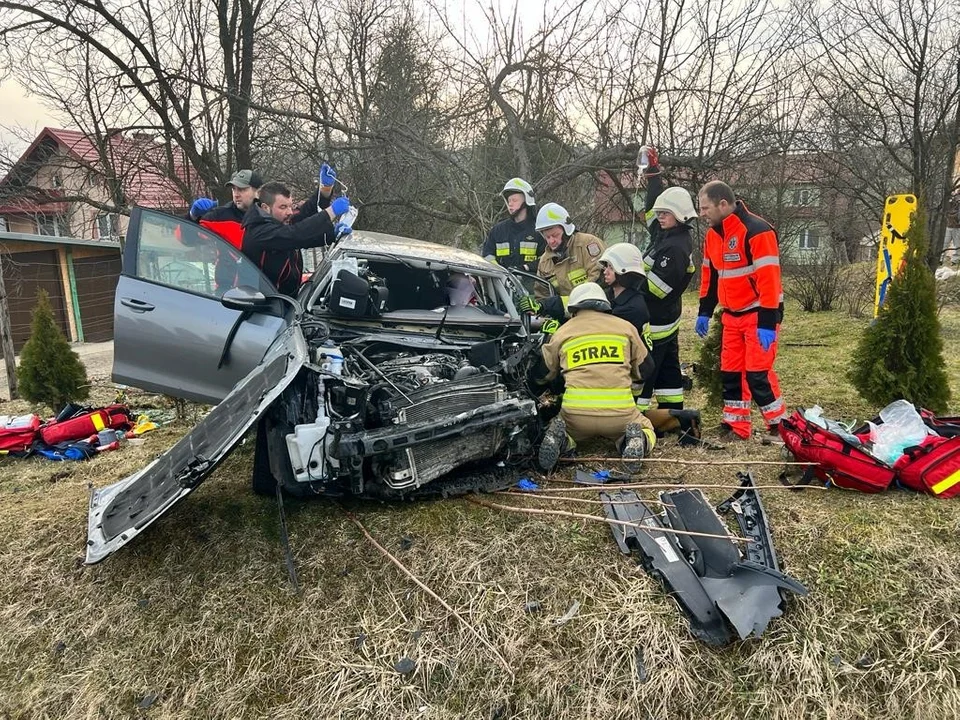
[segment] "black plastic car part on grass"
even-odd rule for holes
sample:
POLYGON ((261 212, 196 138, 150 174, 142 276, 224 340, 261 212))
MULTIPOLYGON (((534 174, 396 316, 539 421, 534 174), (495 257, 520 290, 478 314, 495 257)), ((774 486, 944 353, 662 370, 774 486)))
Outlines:
POLYGON ((611 523, 613 533, 622 553, 636 552, 644 569, 653 577, 659 580, 689 618, 691 634, 709 645, 725 645, 737 638, 760 637, 772 618, 782 615, 785 589, 802 596, 808 594, 805 587, 780 571, 764 510, 751 475, 739 473, 742 487, 714 510, 699 489, 678 489, 659 494, 665 511, 657 515, 631 491, 600 493, 609 519, 633 523, 633 527, 611 523), (742 533, 749 540, 743 553, 732 540, 717 511, 734 515, 742 533), (711 537, 672 533, 663 530, 705 534, 711 537))

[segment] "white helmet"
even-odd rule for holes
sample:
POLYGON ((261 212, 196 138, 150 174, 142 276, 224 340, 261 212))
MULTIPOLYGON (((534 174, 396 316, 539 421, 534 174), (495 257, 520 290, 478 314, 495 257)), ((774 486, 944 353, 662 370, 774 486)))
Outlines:
POLYGON ((539 232, 548 228, 556 226, 562 226, 565 236, 572 236, 576 229, 569 216, 568 212, 560 205, 556 203, 547 203, 539 210, 536 220, 535 229, 539 232))
POLYGON ((680 223, 686 223, 696 218, 697 214, 689 193, 685 189, 678 187, 670 187, 662 192, 658 197, 651 209, 655 212, 659 211, 663 211, 672 213, 680 223))
POLYGON ((528 207, 534 207, 536 204, 532 186, 526 181, 518 177, 508 180, 504 186, 501 194, 505 199, 509 193, 521 193, 524 195, 525 203, 528 207))
POLYGON ((621 242, 609 246, 599 258, 599 262, 609 264, 616 275, 622 275, 628 273, 636 273, 646 275, 641 252, 636 246, 626 242, 621 242))
POLYGON ((597 283, 591 282, 586 282, 575 287, 569 295, 567 306, 567 310, 575 310, 588 309, 609 312, 611 311, 611 305, 603 290, 597 283))

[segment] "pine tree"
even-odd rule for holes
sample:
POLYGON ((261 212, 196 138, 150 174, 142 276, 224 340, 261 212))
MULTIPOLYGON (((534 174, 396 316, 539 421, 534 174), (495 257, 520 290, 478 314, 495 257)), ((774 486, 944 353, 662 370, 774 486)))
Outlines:
POLYGON ((32 325, 30 338, 21 351, 20 362, 17 372, 21 392, 23 397, 33 402, 44 403, 57 412, 69 401, 86 399, 90 393, 85 369, 76 353, 72 351, 61 330, 56 323, 46 291, 40 289, 37 303, 32 315, 32 325))
POLYGON ((721 319, 722 311, 717 310, 714 315, 711 322, 710 331, 700 347, 699 356, 699 364, 697 368, 697 379, 707 395, 707 406, 720 408, 723 404, 722 385, 722 379, 720 369, 720 353, 722 337, 722 324, 721 319))
POLYGON ((910 229, 907 233, 908 248, 904 267, 889 286, 886 298, 875 322, 867 329, 854 352, 848 376, 862 397, 878 407, 882 407, 895 400, 903 398, 918 406, 935 411, 945 411, 950 393, 942 352, 943 346, 937 308, 935 280, 925 261, 928 244, 923 213, 914 213, 910 229))

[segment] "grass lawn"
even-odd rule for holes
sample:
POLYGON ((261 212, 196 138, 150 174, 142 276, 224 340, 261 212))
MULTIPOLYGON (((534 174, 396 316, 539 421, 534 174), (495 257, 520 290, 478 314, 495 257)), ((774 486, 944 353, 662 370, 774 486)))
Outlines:
MULTIPOLYGON (((149 461, 190 428, 185 421, 147 435, 145 443, 80 464, 58 464, 39 459, 0 461, 0 713, 2 718, 700 718, 960 718, 960 504, 897 491, 871 496, 838 490, 762 491, 781 561, 810 591, 809 598, 794 599, 761 639, 713 650, 692 639, 676 605, 630 558, 620 555, 605 524, 502 513, 459 499, 417 504, 345 503, 377 540, 471 624, 509 665, 375 550, 332 500, 285 503, 302 592, 293 594, 285 570, 276 503, 250 494, 251 442, 235 453, 201 488, 131 545, 96 567, 83 566, 89 484, 109 485, 149 461), (414 662, 413 671, 401 675, 394 667, 402 658, 414 662), (576 600, 581 606, 572 620, 556 623, 576 600)), ((851 350, 867 322, 836 313, 804 314, 789 306, 777 369, 790 408, 819 403, 830 417, 865 419, 877 412, 860 400, 843 375, 851 350)), ((683 450, 666 439, 643 470, 643 478, 705 486, 732 484, 737 469, 751 468, 761 485, 775 485, 780 466, 752 464, 779 459, 779 449, 752 441, 717 452, 683 450), (670 460, 738 461, 731 465, 684 466, 670 460)), ((960 310, 952 308, 941 316, 955 412, 960 413, 960 310)), ((597 505, 497 498, 506 502, 600 514, 597 505)), ((681 339, 684 359, 695 360, 692 297, 681 339)), ((706 487, 709 498, 719 503, 729 491, 706 487)), ((5 403, 3 413, 27 411, 24 403, 5 403)), ((705 411, 707 427, 718 424, 718 409, 705 411)))

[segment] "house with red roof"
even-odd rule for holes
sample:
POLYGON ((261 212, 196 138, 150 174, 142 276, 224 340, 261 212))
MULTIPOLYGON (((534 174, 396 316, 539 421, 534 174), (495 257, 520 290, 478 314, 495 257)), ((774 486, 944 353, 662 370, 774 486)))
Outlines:
POLYGON ((178 149, 147 134, 112 131, 96 135, 48 127, 43 129, 0 183, 0 230, 84 239, 116 239, 123 236, 130 207, 137 205, 184 213, 191 199, 200 194, 202 187, 199 177, 178 149))
POLYGON ((121 268, 120 248, 130 209, 135 204, 185 215, 189 200, 201 193, 200 179, 178 150, 147 135, 116 132, 94 137, 78 131, 44 128, 0 182, 0 266, 8 300, 10 333, 17 352, 30 335, 31 315, 40 288, 48 293, 55 317, 68 340, 94 342, 112 339, 114 291, 121 268))

